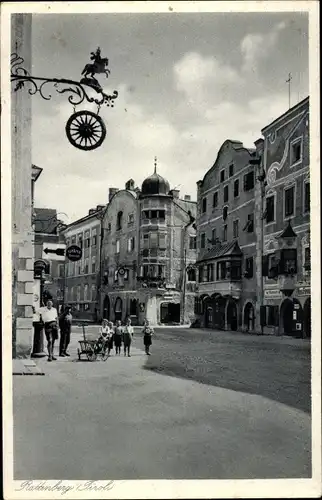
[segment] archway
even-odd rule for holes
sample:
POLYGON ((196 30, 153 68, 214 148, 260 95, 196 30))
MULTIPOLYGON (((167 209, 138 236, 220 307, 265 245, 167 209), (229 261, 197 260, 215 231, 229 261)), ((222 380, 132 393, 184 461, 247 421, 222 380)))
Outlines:
POLYGON ((226 299, 219 295, 214 299, 214 327, 218 329, 224 330, 225 328, 225 313, 226 299))
POLYGON ((238 316, 237 305, 233 299, 228 299, 227 310, 227 328, 228 330, 237 331, 238 325, 238 316))
POLYGON ((119 297, 118 297, 115 302, 114 310, 115 316, 115 321, 122 320, 122 299, 119 297))
POLYGON ((304 336, 307 338, 311 338, 311 299, 310 297, 305 301, 303 309, 303 328, 304 336))
POLYGON ((286 335, 292 336, 294 334, 293 321, 293 302, 292 300, 287 298, 282 303, 280 307, 280 333, 286 335))
POLYGON ((246 331, 249 332, 254 330, 255 320, 255 314, 253 305, 251 302, 247 302, 244 309, 244 317, 243 321, 244 325, 246 331))
POLYGON ((164 324, 167 323, 180 323, 180 303, 165 302, 160 304, 160 322, 164 324))
POLYGON ((103 319, 105 319, 109 320, 110 318, 110 301, 108 296, 106 295, 104 299, 103 306, 103 319))

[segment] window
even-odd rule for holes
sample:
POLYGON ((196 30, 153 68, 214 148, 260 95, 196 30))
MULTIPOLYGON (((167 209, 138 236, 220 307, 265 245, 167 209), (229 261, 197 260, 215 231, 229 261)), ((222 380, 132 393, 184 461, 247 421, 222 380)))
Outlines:
POLYGON ((266 223, 270 223, 275 221, 275 195, 271 195, 266 198, 266 223))
POLYGON ((226 262, 218 262, 217 265, 217 279, 220 280, 224 280, 226 277, 226 262))
POLYGON ((217 237, 216 232, 216 228, 213 228, 212 231, 212 243, 214 244, 216 241, 217 237))
POLYGON ((91 290, 91 301, 94 301, 92 302, 96 301, 96 285, 92 285, 91 290))
POLYGON ((297 250, 295 249, 285 249, 281 251, 280 270, 281 274, 290 275, 295 275, 297 272, 297 250))
POLYGON ((305 213, 310 212, 310 185, 309 181, 306 181, 304 184, 304 211, 305 213))
POLYGON ((107 225, 107 231, 110 232, 111 230, 111 225, 110 221, 107 225))
POLYGON ((135 299, 131 299, 130 302, 130 315, 133 316, 137 316, 137 300, 135 299))
POLYGON ((244 191, 248 191, 254 188, 254 171, 251 171, 244 175, 244 191))
POLYGON ((224 202, 228 202, 229 197, 229 193, 228 189, 229 187, 228 185, 224 187, 224 202))
POLYGON ((76 236, 73 236, 71 239, 71 244, 74 245, 76 244, 76 236))
POLYGON ((158 216, 159 220, 163 220, 164 222, 165 218, 165 210, 159 210, 158 212, 158 216))
POLYGON ((227 225, 226 223, 223 227, 223 241, 226 242, 227 240, 227 225))
POLYGON ((293 165, 296 163, 301 161, 302 159, 302 138, 298 138, 291 143, 291 149, 290 153, 291 155, 290 164, 293 165))
POLYGON ((254 214, 252 213, 250 214, 248 214, 247 221, 247 222, 243 230, 249 232, 247 233, 252 233, 254 230, 254 214))
POLYGON ((84 263, 84 274, 88 274, 89 272, 89 259, 87 258, 85 258, 84 263))
POLYGON ((90 231, 86 231, 85 234, 85 247, 86 249, 90 247, 90 231))
POLYGON ((268 305, 270 306, 266 306, 267 310, 267 316, 266 314, 267 320, 267 326, 278 326, 279 320, 279 306, 268 305))
POLYGON ((116 254, 119 254, 120 252, 120 240, 116 240, 116 254))
POLYGON ((284 211, 285 217, 293 216, 294 212, 294 204, 295 200, 294 193, 295 189, 294 186, 291 187, 284 190, 284 211))
POLYGON ((76 275, 80 275, 81 273, 81 264, 79 260, 76 264, 76 275))
POLYGON ((305 247, 304 250, 304 261, 303 266, 305 270, 306 271, 310 271, 311 267, 311 260, 310 251, 310 247, 305 247))
POLYGON ((150 233, 149 237, 150 241, 150 248, 158 248, 158 233, 150 233))
POLYGON ((92 246, 96 246, 97 244, 97 233, 96 229, 93 229, 92 232, 92 246))
POLYGON ((201 248, 204 249, 205 247, 205 233, 202 233, 201 236, 201 248))
POLYGON ((203 282, 203 278, 204 270, 203 266, 200 266, 199 269, 199 281, 200 283, 203 282))
POLYGON ((225 178, 225 170, 222 170, 220 173, 220 182, 224 182, 225 178))
POLYGON ((59 277, 64 277, 64 264, 60 264, 59 267, 59 277))
POLYGON ((218 203, 218 192, 215 192, 213 195, 213 208, 217 207, 218 203))
POLYGON ((202 201, 202 213, 206 213, 207 209, 207 198, 203 198, 202 201))
POLYGON ((214 278, 214 268, 213 264, 208 264, 207 267, 207 280, 208 282, 212 282, 214 278))
MULTIPOLYGON (((192 250, 196 249, 196 237, 194 236, 190 236, 189 239, 189 249, 192 250)), ((160 247, 161 249, 161 246, 160 247)))
POLYGON ((235 220, 234 222, 233 220, 233 238, 238 238, 239 234, 239 220, 235 220))
POLYGON ((165 277, 165 266, 163 265, 159 265, 158 268, 158 276, 160 279, 164 279, 165 277))
POLYGON ((252 278, 253 278, 253 257, 248 257, 250 258, 246 258, 245 265, 245 277, 249 279, 252 278))
POLYGON ((96 258, 94 255, 92 258, 92 268, 91 272, 94 273, 96 272, 96 258))
POLYGON ((116 230, 121 230, 122 228, 123 216, 123 212, 121 211, 119 211, 117 215, 117 219, 116 230))
POLYGON ((234 164, 230 164, 229 167, 229 177, 232 177, 234 174, 234 164))
POLYGON ((84 301, 88 301, 88 286, 86 283, 84 286, 84 301))
POLYGON ((165 250, 166 248, 166 234, 162 233, 160 233, 159 236, 159 249, 161 250, 165 250))
POLYGON ((196 270, 193 268, 189 268, 187 271, 187 281, 190 282, 195 282, 196 280, 196 270))
POLYGON ((114 272, 114 282, 118 282, 118 277, 119 277, 117 268, 114 272))
POLYGON ((65 287, 64 290, 64 297, 67 302, 68 300, 68 287, 65 287))
POLYGON ((231 280, 240 280, 241 278, 241 262, 239 261, 232 261, 230 264, 229 274, 228 274, 227 278, 229 278, 229 275, 231 280))
POLYGON ((149 247, 149 234, 144 234, 143 237, 143 247, 144 249, 148 249, 149 247))
POLYGON ((128 252, 132 252, 134 250, 135 246, 135 239, 134 237, 130 237, 128 240, 128 252))
POLYGON ((77 302, 81 301, 80 300, 81 291, 81 287, 79 286, 77 286, 77 302))
POLYGON ((125 269, 124 275, 123 277, 124 281, 128 281, 129 279, 129 270, 127 269, 125 269))
POLYGON ((134 223, 134 214, 132 213, 128 215, 128 224, 130 225, 134 223))
POLYGON ((227 218, 228 214, 228 208, 229 207, 225 206, 223 208, 223 215, 222 215, 224 222, 227 218))
POLYGON ((84 235, 80 234, 78 236, 78 246, 81 248, 83 248, 83 236, 84 235))
POLYGON ((239 179, 236 179, 234 182, 234 198, 238 197, 239 195, 239 179))

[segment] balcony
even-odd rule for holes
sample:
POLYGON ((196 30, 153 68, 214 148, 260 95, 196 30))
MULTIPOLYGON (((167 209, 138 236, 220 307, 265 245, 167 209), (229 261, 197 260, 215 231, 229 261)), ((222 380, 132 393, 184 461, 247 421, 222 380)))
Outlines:
POLYGON ((166 256, 166 251, 165 249, 153 248, 151 249, 144 249, 141 251, 141 255, 142 257, 147 259, 152 258, 165 258, 166 256))
POLYGON ((149 219, 143 218, 141 224, 143 226, 166 226, 166 221, 165 219, 161 219, 155 218, 149 219))
POLYGON ((214 295, 212 294, 229 295, 237 299, 241 298, 242 285, 241 281, 237 281, 221 280, 223 281, 209 282, 200 282, 198 288, 200 296, 202 294, 214 295))

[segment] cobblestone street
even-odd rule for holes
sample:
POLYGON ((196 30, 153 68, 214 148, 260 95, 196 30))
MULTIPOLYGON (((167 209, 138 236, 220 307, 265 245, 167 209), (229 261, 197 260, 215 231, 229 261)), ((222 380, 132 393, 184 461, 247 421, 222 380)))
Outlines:
POLYGON ((76 351, 81 329, 74 329, 70 358, 59 358, 55 363, 47 363, 45 357, 37 362, 46 373, 43 377, 14 377, 14 435, 15 479, 181 479, 280 478, 311 477, 310 457, 310 415, 295 406, 307 406, 308 394, 304 398, 304 387, 309 391, 309 385, 304 382, 308 372, 309 347, 298 341, 242 336, 224 332, 209 332, 175 329, 157 329, 153 343, 152 355, 148 358, 144 355, 141 335, 137 332, 131 358, 113 356, 105 362, 78 361, 76 351), (293 375, 300 372, 303 379, 302 395, 298 400, 290 395, 295 393, 300 380, 293 375), (270 391, 274 393, 274 384, 279 397, 267 397, 270 391), (287 387, 281 388, 288 372, 289 376, 287 387), (290 407, 281 403, 289 400, 290 407), (180 376, 169 376, 170 372, 180 376))

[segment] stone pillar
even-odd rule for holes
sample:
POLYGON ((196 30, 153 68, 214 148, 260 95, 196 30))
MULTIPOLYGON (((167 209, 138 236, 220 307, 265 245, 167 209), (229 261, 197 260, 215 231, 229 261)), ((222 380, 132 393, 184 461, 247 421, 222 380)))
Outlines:
MULTIPOLYGON (((11 109, 12 151, 11 165, 12 169, 12 277, 13 286, 12 299, 13 357, 29 357, 32 349, 33 329, 33 269, 34 253, 32 223, 32 176, 31 153, 31 97, 26 89, 21 89, 16 92, 12 92, 11 109)), ((20 64, 29 72, 31 68, 31 14, 12 14, 12 44, 11 51, 16 53, 24 59, 24 63, 20 64)))

